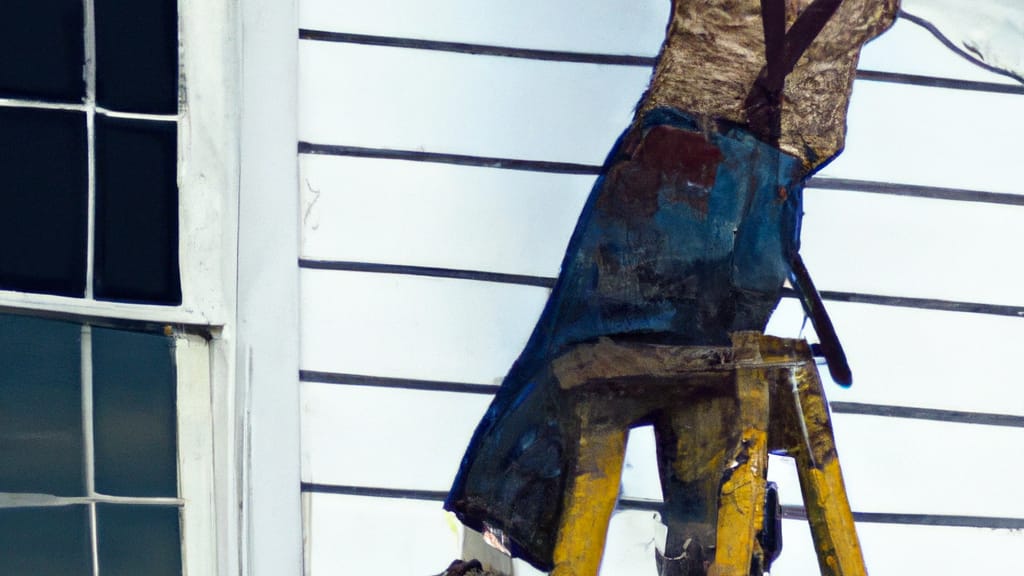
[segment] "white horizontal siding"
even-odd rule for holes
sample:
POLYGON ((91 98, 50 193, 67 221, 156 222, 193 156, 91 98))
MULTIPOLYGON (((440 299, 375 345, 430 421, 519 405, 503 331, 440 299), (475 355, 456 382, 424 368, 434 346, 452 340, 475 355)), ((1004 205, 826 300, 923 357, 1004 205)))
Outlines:
POLYGON ((550 277, 556 276, 572 229, 593 182, 594 176, 541 173, 421 162, 305 155, 299 159, 303 205, 302 257, 317 260, 354 261, 473 270, 550 277))
POLYGON ((1024 192, 1015 169, 1021 156, 1020 135, 1024 129, 1024 97, 1019 95, 924 87, 871 81, 859 81, 855 84, 847 121, 846 150, 820 173, 824 176, 1020 194, 1024 192))
MULTIPOLYGON (((455 519, 443 511, 440 501, 314 494, 308 497, 307 524, 312 554, 308 568, 310 576, 338 575, 340 566, 352 574, 373 573, 383 569, 403 574, 439 574, 458 553, 459 530, 455 519)), ((899 576, 907 574, 972 574, 980 570, 997 574, 1014 574, 1019 566, 1019 551, 1024 543, 1024 532, 989 529, 859 523, 858 529, 869 573, 873 576, 899 576)), ((665 537, 655 513, 641 511, 620 511, 612 517, 601 576, 653 576, 657 574, 653 551, 665 537)), ((817 574, 818 568, 807 522, 786 519, 783 523, 783 553, 771 571, 776 574, 817 574)), ((524 576, 542 574, 520 563, 516 573, 524 576)))
MULTIPOLYGON (((948 575, 988 573, 997 574, 1014 574, 1019 568, 1018 552, 1024 544, 1024 532, 1019 531, 948 527, 897 525, 858 523, 857 528, 868 572, 872 576, 903 576, 909 574, 934 575, 948 575)), ((809 529, 806 523, 794 520, 783 522, 784 553, 773 567, 772 573, 783 575, 806 575, 819 573, 809 529)))
POLYGON ((537 49, 655 56, 661 44, 669 13, 669 2, 665 0, 604 0, 600 2, 585 0, 435 0, 428 2, 417 0, 377 0, 373 2, 361 2, 357 0, 304 0, 300 4, 299 23, 303 28, 352 33, 537 49))
POLYGON ((631 118, 632 109, 648 82, 650 71, 645 68, 552 62, 418 50, 305 41, 300 42, 299 139, 318 143, 582 163, 601 164, 610 147, 631 118))
MULTIPOLYGON (((849 497, 856 511, 1001 517, 1024 517, 1024 501, 1016 497, 1007 479, 1024 475, 1024 464, 1012 456, 1024 440, 1024 429, 937 422, 862 415, 836 414, 833 419, 849 497)), ((303 391, 305 421, 303 439, 304 481, 317 484, 441 491, 450 486, 477 421, 490 401, 486 395, 387 389, 305 383, 303 391)), ((633 437, 624 468, 622 496, 628 498, 660 500, 653 436, 648 427, 633 437)), ((800 504, 800 493, 791 459, 773 458, 769 476, 781 485, 784 503, 800 504)))
POLYGON ((428 490, 447 490, 457 470, 468 440, 490 401, 488 395, 346 386, 303 383, 303 481, 318 484, 428 490))
POLYGON ((307 561, 306 576, 321 576, 375 574, 428 575, 441 573, 461 552, 457 521, 443 510, 439 501, 327 495, 306 495, 305 516, 307 561))
POLYGON ((868 193, 813 189, 806 192, 801 253, 819 289, 1011 305, 1024 305, 1024 266, 1011 265, 1019 248, 1024 245, 1024 206, 1014 206, 891 196, 868 193))
POLYGON ((527 341, 548 294, 546 288, 386 274, 303 270, 301 274, 301 298, 303 303, 301 333, 302 346, 301 367, 306 370, 489 384, 499 383, 527 341))
MULTIPOLYGON (((600 164, 628 120, 650 74, 646 68, 538 61, 498 57, 320 42, 300 43, 300 139, 315 143, 591 164, 600 164), (358 89, 341 78, 359 78, 358 89)), ((1024 126, 1024 99, 1016 95, 921 87, 871 81, 858 81, 851 105, 846 151, 820 172, 824 176, 1012 193, 1022 193, 1013 169, 1020 151, 1013 145, 1024 126)))
MULTIPOLYGON (((498 384, 522 349, 543 306, 548 290, 536 287, 390 274, 305 270, 301 273, 304 307, 302 330, 303 345, 302 368, 306 370, 484 384, 498 384)), ((854 371, 855 385, 847 390, 829 386, 831 400, 1024 415, 1024 389, 1011 384, 1021 380, 1013 360, 1024 342, 1021 318, 830 302, 828 306, 854 371)), ((784 299, 770 325, 769 333, 798 337, 804 319, 798 302, 784 299)))
MULTIPOLYGON (((826 305, 847 355, 854 377, 854 385, 845 389, 829 384, 827 372, 822 366, 822 376, 826 381, 826 393, 831 401, 857 402, 967 411, 1024 415, 1024 389, 1016 360, 1024 344, 1024 318, 833 302, 826 305)), ((791 337, 799 336, 804 313, 796 300, 782 300, 768 328, 769 333, 791 337)), ((813 341, 816 337, 808 325, 805 335, 813 341)))
MULTIPOLYGON (((300 3, 299 26, 308 29, 355 34, 574 52, 655 56, 660 46, 669 13, 669 2, 665 0, 607 0, 597 3, 585 0, 535 0, 517 1, 439 0, 427 3, 416 0, 381 0, 371 3, 354 0, 305 0, 300 3)), ((1009 78, 983 70, 950 51, 935 50, 936 40, 928 31, 908 21, 900 20, 886 34, 868 44, 863 51, 860 65, 862 69, 1005 83, 1013 83, 1009 78)))
MULTIPOLYGON (((576 64, 302 40, 300 44, 300 139, 309 143, 598 165, 628 120, 650 72, 644 67, 576 64)), ((303 259, 390 264, 553 277, 593 176, 550 174, 444 164, 302 154, 300 158, 303 259)), ((548 295, 544 288, 405 275, 306 269, 302 270, 302 370, 496 385, 520 352, 548 295)), ((904 198, 834 190, 808 189, 803 252, 820 289, 1020 305, 1024 278, 1015 263, 1024 208, 904 198)), ((1024 342, 1024 318, 828 303, 856 376, 853 389, 825 385, 831 400, 1024 415, 1024 394, 1014 360, 1024 342)), ((857 81, 851 110, 846 151, 822 176, 1022 194, 1017 171, 1024 99, 1019 96, 857 81)), ((352 377, 349 385, 303 383, 303 481, 317 485, 445 491, 489 396, 478 394, 366 387, 352 377)), ((1022 476, 1021 465, 1012 457, 1024 434, 1021 429, 838 414, 833 418, 852 502, 858 511, 1024 517, 1004 479, 1022 476)), ((668 11, 668 1, 578 0, 507 2, 389 0, 357 5, 350 0, 303 0, 299 26, 309 29, 535 49, 654 56, 668 11)), ((363 573, 381 568, 400 574, 438 574, 458 553, 458 523, 441 510, 440 502, 308 493, 306 515, 310 574, 363 573)), ((863 524, 859 528, 871 574, 1013 572, 1023 536, 1015 531, 863 524)), ((1005 83, 1007 79, 969 66, 914 24, 899 22, 888 35, 866 47, 860 69, 1005 83)), ((615 514, 602 575, 654 574, 653 546, 662 537, 654 513, 632 510, 615 514)), ((659 498, 651 434, 649 428, 632 433, 622 482, 627 498, 659 498)), ((774 573, 815 574, 816 564, 805 522, 785 521, 786 550, 774 573)), ((771 333, 800 335, 803 316, 796 300, 784 300, 772 322, 771 333)), ((773 457, 770 474, 781 483, 786 503, 799 503, 792 463, 773 457)))

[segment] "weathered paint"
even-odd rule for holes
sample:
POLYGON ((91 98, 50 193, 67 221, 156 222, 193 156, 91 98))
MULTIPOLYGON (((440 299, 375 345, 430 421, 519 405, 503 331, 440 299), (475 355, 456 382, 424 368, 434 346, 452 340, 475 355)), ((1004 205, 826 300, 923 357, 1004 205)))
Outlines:
POLYGON ((649 91, 639 107, 641 113, 662 106, 671 106, 704 116, 747 125, 758 112, 751 107, 754 84, 762 86, 782 103, 777 142, 782 150, 801 158, 809 170, 833 158, 843 148, 847 104, 861 45, 890 26, 896 15, 899 0, 844 0, 820 31, 813 30, 813 18, 803 18, 804 24, 796 26, 803 15, 812 15, 834 1, 818 2, 814 9, 808 9, 809 1, 761 1, 757 0, 688 2, 675 0, 668 33, 649 91), (765 20, 774 20, 776 44, 783 44, 777 55, 766 54, 765 20), (785 77, 769 80, 765 61, 771 57, 785 77), (784 7, 780 18, 764 18, 763 7, 784 7), (801 37, 809 33, 809 45, 801 49, 801 37), (785 70, 789 61, 791 70, 785 70))
POLYGON ((793 394, 803 416, 801 422, 791 423, 791 428, 801 423, 805 426, 806 436, 803 441, 792 446, 788 452, 797 459, 797 469, 806 510, 818 556, 822 576, 858 576, 867 574, 844 484, 839 460, 836 450, 826 399, 814 366, 810 364, 794 374, 793 394))
POLYGON ((686 347, 607 339, 577 346, 551 363, 562 394, 567 438, 565 482, 553 553, 553 574, 560 576, 597 576, 608 525, 617 498, 627 429, 640 423, 654 423, 665 502, 662 518, 668 527, 665 552, 658 557, 665 575, 682 574, 713 559, 708 569, 711 576, 744 576, 767 567, 758 534, 763 528, 769 450, 783 451, 797 458, 805 503, 824 575, 858 576, 866 574, 836 454, 821 382, 808 346, 804 341, 768 337, 756 332, 733 333, 733 347, 686 347))
POLYGON ((752 564, 759 567, 754 573, 763 572, 763 556, 757 536, 763 525, 768 453, 768 438, 770 405, 769 380, 770 369, 759 367, 763 362, 758 346, 759 342, 755 335, 747 333, 734 335, 734 344, 737 348, 736 393, 739 407, 736 425, 741 431, 725 470, 720 493, 716 540, 715 559, 709 572, 709 576, 749 576, 752 564))
POLYGON ((512 551, 548 568, 560 508, 549 503, 560 500, 566 480, 564 454, 574 440, 563 418, 566 399, 552 373, 552 361, 573 346, 608 335, 666 344, 728 345, 730 331, 762 329, 778 299, 778 291, 788 272, 787 255, 796 248, 800 207, 800 163, 734 126, 711 127, 706 133, 686 113, 659 109, 648 114, 642 125, 626 134, 610 157, 605 176, 598 180, 570 243, 562 273, 528 345, 511 370, 475 435, 447 503, 469 526, 482 530, 484 521, 501 529, 512 539, 512 551), (669 158, 682 151, 692 154, 672 164, 669 158), (778 193, 780 182, 788 191, 783 199, 778 193))
POLYGON ((554 562, 553 576, 596 576, 601 562, 603 546, 594 546, 605 541, 609 522, 617 499, 625 450, 627 428, 605 426, 601 421, 594 421, 597 415, 590 412, 591 404, 582 402, 577 408, 580 430, 579 441, 572 457, 571 476, 563 505, 564 513, 561 518, 553 556, 554 562))
MULTIPOLYGON (((798 256, 802 185, 810 173, 841 150, 846 109, 857 55, 864 42, 888 27, 895 15, 896 0, 807 1, 745 0, 741 2, 675 3, 656 73, 633 122, 613 148, 583 210, 569 244, 558 281, 534 331, 474 434, 445 506, 472 528, 496 527, 509 537, 511 551, 543 569, 552 567, 554 548, 566 514, 575 514, 577 477, 572 459, 582 430, 570 416, 579 402, 607 402, 622 411, 612 420, 628 426, 647 418, 664 438, 691 438, 684 433, 710 422, 685 420, 671 412, 695 399, 662 392, 654 405, 638 382, 651 376, 639 372, 602 389, 598 397, 584 401, 552 363, 575 347, 606 337, 673 346, 724 346, 735 331, 762 331, 798 256), (707 41, 718 32, 724 40, 707 41)), ((669 555, 681 552, 672 525, 709 524, 708 477, 676 466, 678 458, 659 451, 668 508, 687 511, 670 519, 669 555)), ((759 454, 767 450, 767 422, 740 426, 745 439, 759 454)), ((743 498, 764 497, 762 483, 743 498)), ((764 472, 757 458, 745 464, 764 472)), ((816 313, 815 326, 828 336, 816 313)))

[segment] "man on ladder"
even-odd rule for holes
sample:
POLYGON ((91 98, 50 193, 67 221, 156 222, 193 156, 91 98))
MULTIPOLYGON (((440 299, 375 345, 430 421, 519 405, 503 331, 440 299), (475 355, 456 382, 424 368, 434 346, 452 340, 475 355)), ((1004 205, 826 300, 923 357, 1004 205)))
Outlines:
MULTIPOLYGON (((511 369, 473 437, 445 506, 464 521, 538 567, 562 576, 595 576, 605 531, 614 503, 626 429, 653 422, 657 437, 668 534, 664 576, 703 572, 706 565, 713 574, 759 573, 768 559, 754 541, 763 517, 764 475, 768 448, 791 449, 808 457, 802 462, 815 467, 835 459, 820 440, 831 435, 817 377, 805 344, 760 336, 788 278, 801 293, 837 383, 849 384, 851 376, 835 336, 798 254, 802 183, 842 150, 845 116, 860 47, 892 24, 899 0, 675 0, 659 62, 633 122, 611 151, 572 235, 557 284, 526 347, 511 369), (726 498, 737 504, 738 515, 723 511, 726 498), (773 423, 782 412, 790 414, 780 428, 773 423)), ((852 548, 844 546, 834 574, 852 574, 841 566, 862 565, 854 534, 852 548), (848 548, 856 550, 857 560, 846 560, 848 548)), ((822 534, 854 527, 825 518, 822 534)), ((834 486, 838 461, 818 487, 834 486)))

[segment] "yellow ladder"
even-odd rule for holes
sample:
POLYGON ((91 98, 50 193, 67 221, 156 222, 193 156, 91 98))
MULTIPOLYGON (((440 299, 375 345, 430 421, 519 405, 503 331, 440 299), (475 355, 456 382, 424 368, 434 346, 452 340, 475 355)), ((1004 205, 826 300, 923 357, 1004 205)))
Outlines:
POLYGON ((766 560, 757 534, 763 529, 768 452, 788 454, 796 459, 802 493, 823 576, 864 576, 866 572, 836 452, 825 394, 807 342, 771 337, 755 332, 734 333, 731 347, 666 346, 619 339, 575 346, 552 364, 565 400, 568 437, 577 439, 576 446, 567 446, 568 472, 562 518, 555 547, 553 576, 597 576, 609 522, 617 498, 628 429, 653 422, 657 439, 659 466, 666 503, 663 519, 670 528, 664 556, 692 562, 667 574, 726 576, 760 575, 766 560), (706 556, 708 561, 693 565, 692 560, 706 556))

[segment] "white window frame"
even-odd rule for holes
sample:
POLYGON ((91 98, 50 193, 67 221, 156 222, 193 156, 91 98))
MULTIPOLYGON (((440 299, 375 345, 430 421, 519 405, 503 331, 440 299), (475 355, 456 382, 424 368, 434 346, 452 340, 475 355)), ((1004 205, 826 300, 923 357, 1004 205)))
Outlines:
MULTIPOLYGON (((179 265, 183 301, 177 306, 144 305, 94 300, 91 296, 93 213, 93 176, 89 183, 88 265, 86 297, 80 298, 0 290, 0 312, 50 317, 91 325, 155 325, 168 327, 174 335, 177 385, 178 498, 162 499, 181 508, 182 571, 185 576, 238 574, 239 502, 246 489, 238 485, 236 410, 233 334, 236 292, 239 167, 239 17, 234 3, 226 1, 178 0, 180 104, 177 115, 117 115, 178 123, 179 265)), ((86 17, 87 98, 84 104, 28 103, 28 107, 84 110, 90 123, 97 110, 93 96, 95 50, 91 30, 92 0, 83 0, 86 17)), ((105 497, 68 498, 0 494, 0 506, 57 505, 110 500, 105 497)), ((25 101, 7 100, 0 105, 23 106, 25 101)), ((83 421, 91 419, 88 404, 83 407, 83 421)))
POLYGON ((132 321, 191 326, 223 326, 228 319, 229 300, 223 298, 226 287, 234 284, 232 251, 224 248, 233 245, 233 227, 229 227, 228 193, 233 195, 235 178, 230 165, 221 166, 220 162, 232 163, 231 134, 234 122, 226 102, 216 102, 225 99, 231 87, 222 85, 224 75, 230 72, 235 60, 218 59, 217 55, 228 52, 230 40, 223 35, 230 23, 225 21, 219 26, 203 19, 217 16, 217 6, 191 0, 179 0, 179 43, 181 54, 179 73, 183 89, 177 114, 147 114, 108 112, 95 104, 95 45, 91 14, 94 0, 83 0, 86 14, 86 99, 84 103, 53 103, 11 98, 0 99, 0 106, 42 109, 60 109, 85 112, 89 126, 88 240, 85 297, 71 297, 0 289, 0 309, 41 310, 62 316, 112 318, 132 321), (99 114, 111 117, 178 123, 179 255, 183 302, 177 306, 134 304, 94 300, 92 295, 94 210, 93 117, 99 114))

